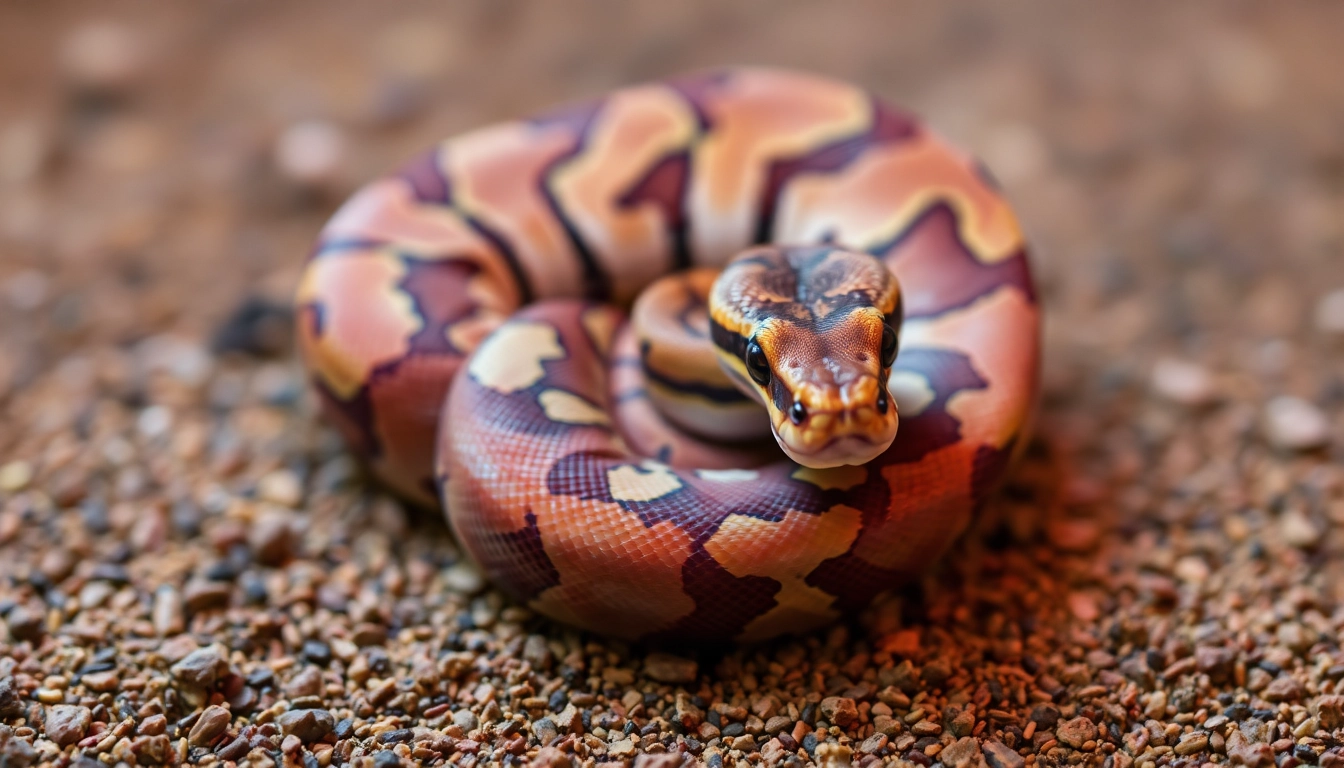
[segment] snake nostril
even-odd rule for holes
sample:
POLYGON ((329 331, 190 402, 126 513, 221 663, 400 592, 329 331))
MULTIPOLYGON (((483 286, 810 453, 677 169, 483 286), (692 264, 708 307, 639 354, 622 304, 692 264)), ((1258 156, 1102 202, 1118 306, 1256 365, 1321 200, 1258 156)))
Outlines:
POLYGON ((807 409, 801 402, 795 401, 789 412, 789 417, 793 424, 800 426, 807 417, 807 409))
POLYGON ((885 415, 887 412, 889 407, 887 393, 885 392, 880 392, 877 397, 876 402, 876 407, 879 413, 885 415))

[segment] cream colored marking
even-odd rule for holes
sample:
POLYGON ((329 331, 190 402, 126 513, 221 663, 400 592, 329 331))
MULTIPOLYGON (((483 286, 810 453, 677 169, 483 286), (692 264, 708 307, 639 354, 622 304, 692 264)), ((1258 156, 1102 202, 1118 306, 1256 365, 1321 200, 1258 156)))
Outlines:
POLYGON ((822 562, 847 552, 862 528, 862 512, 852 507, 839 504, 818 516, 789 510, 779 522, 742 515, 729 515, 703 547, 723 567, 736 577, 761 576, 773 579, 781 585, 775 596, 777 606, 750 622, 737 639, 751 640, 831 620, 839 614, 833 606, 836 597, 805 582, 806 577, 822 562))
POLYGON ((790 475, 793 479, 809 483, 823 490, 848 490, 864 482, 867 477, 867 470, 864 466, 843 465, 836 467, 821 469, 800 466, 790 475))
POLYGON ((759 479, 759 472, 754 470, 734 469, 698 469, 695 474, 701 479, 714 482, 745 482, 759 479))
POLYGON ((888 388, 897 405, 898 412, 904 419, 919 415, 935 400, 936 394, 925 377, 913 371, 893 370, 888 381, 888 388))
POLYGON ((630 639, 669 627, 695 609, 695 601, 685 593, 680 571, 691 553, 691 537, 673 523, 666 520, 647 527, 640 518, 617 504, 548 495, 532 501, 545 554, 559 575, 558 585, 542 591, 529 605, 542 613, 562 621, 630 639), (620 616, 619 624, 612 624, 612 615, 620 616))
POLYGON ((641 288, 671 268, 672 243, 662 211, 653 203, 624 208, 616 202, 664 158, 689 146, 697 130, 696 117, 688 104, 672 89, 658 84, 618 90, 607 98, 585 137, 584 151, 554 170, 547 179, 558 201, 610 279, 613 298, 618 302, 631 301, 641 288))
POLYGON ((604 307, 594 307, 583 312, 581 316, 581 322, 593 344, 599 353, 604 356, 608 355, 619 321, 618 315, 611 309, 604 307))
POLYGON ((713 129, 695 146, 687 200, 691 247, 699 265, 721 265, 751 242, 767 170, 772 160, 796 156, 835 140, 860 133, 872 122, 872 111, 868 96, 854 86, 818 77, 750 69, 738 71, 727 81, 722 91, 715 91, 708 97, 706 106, 713 129))
POLYGON ((1011 257, 1021 248, 1024 240, 1017 218, 1005 200, 979 177, 971 163, 963 154, 929 133, 914 140, 871 149, 841 171, 802 175, 785 188, 780 198, 774 242, 810 242, 828 234, 852 247, 864 249, 889 241, 937 202, 946 202, 956 211, 960 236, 979 261, 992 264, 1011 257))
POLYGON ((608 470, 607 477, 611 497, 617 501, 640 502, 650 501, 660 498, 676 491, 682 487, 681 481, 669 466, 653 461, 645 461, 638 467, 631 465, 621 465, 608 470))
POLYGON ((566 355, 559 343, 557 330, 549 324, 530 321, 519 321, 504 325, 482 343, 469 363, 469 374, 480 384, 503 394, 510 394, 533 385, 544 376, 543 362, 564 359, 566 355))
POLYGON ((966 354, 973 368, 988 383, 985 388, 958 391, 947 401, 946 411, 960 421, 963 441, 1000 447, 1024 428, 1034 403, 1035 383, 1039 374, 1039 310, 1015 286, 1005 285, 961 309, 918 324, 910 335, 926 339, 935 346, 966 354))
POLYGON ((347 399, 355 395, 376 366, 402 358, 409 346, 409 339, 423 327, 411 298, 398 287, 407 272, 404 263, 391 251, 372 250, 315 259, 304 270, 297 293, 297 304, 317 303, 322 309, 322 334, 314 338, 305 331, 301 336, 310 366, 337 397, 347 399))
POLYGON ((571 130, 558 126, 541 127, 524 122, 510 122, 470 132, 448 140, 439 154, 445 175, 450 179, 454 206, 498 232, 512 247, 536 299, 581 295, 582 281, 571 241, 543 194, 538 180, 549 165, 573 147, 576 137, 571 130))
POLYGON ((497 312, 482 308, 472 315, 455 322, 446 329, 445 334, 450 344, 465 355, 470 354, 486 337, 506 320, 507 316, 497 312))
POLYGON ((538 401, 548 418, 555 422, 584 425, 610 425, 610 419, 606 413, 578 396, 560 389, 546 389, 539 394, 538 401))
POLYGON ((427 205, 415 200, 413 191, 405 180, 389 178, 373 182, 359 191, 342 206, 323 229, 322 241, 346 239, 395 242, 399 253, 413 253, 419 258, 428 260, 463 261, 475 265, 481 271, 469 282, 468 293, 478 304, 509 314, 520 302, 519 286, 503 257, 494 246, 473 230, 458 212, 440 205, 427 205))

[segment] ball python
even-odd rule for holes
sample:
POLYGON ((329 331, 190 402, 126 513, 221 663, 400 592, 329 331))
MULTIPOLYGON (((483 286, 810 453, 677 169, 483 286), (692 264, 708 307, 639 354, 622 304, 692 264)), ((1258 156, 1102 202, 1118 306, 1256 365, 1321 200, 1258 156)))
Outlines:
POLYGON ((918 574, 959 536, 1024 444, 1037 400, 1040 346, 1039 309, 1019 221, 984 167, 899 110, 847 83, 790 71, 747 68, 717 71, 615 90, 596 100, 452 137, 356 192, 329 220, 305 266, 297 294, 299 348, 325 413, 378 479, 410 501, 443 507, 459 543, 494 583, 539 613, 584 629, 649 642, 753 641, 821 626, 918 574))

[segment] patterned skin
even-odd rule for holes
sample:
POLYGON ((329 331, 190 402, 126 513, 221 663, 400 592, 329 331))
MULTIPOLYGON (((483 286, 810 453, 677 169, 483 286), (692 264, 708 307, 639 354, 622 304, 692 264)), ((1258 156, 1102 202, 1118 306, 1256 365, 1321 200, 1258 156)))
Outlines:
MULTIPOLYGON (((1017 219, 981 167, 904 115, 848 84, 792 73, 746 68, 619 90, 593 103, 456 137, 357 193, 326 226, 298 290, 301 348, 327 414, 378 476, 408 498, 432 505, 438 492, 460 542, 495 582, 543 614, 605 634, 650 640, 747 641, 816 628, 919 572, 960 534, 1025 440, 1039 385, 1039 310, 1017 219), (837 245, 880 258, 899 279, 904 320, 899 353, 887 381, 901 426, 889 448, 862 466, 801 467, 771 447, 724 445, 680 433, 651 404, 638 341, 620 309, 661 276, 691 267, 721 268, 737 253, 762 243, 837 245)), ((788 354, 806 341, 796 327, 770 342, 772 355, 788 354)), ((805 395, 805 374, 787 382, 777 406, 805 395)))

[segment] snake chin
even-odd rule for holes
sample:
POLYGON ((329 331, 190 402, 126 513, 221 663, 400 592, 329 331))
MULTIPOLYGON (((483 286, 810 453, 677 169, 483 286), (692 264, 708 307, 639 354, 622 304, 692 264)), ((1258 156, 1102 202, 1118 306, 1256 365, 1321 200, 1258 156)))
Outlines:
POLYGON ((780 447, 791 460, 803 466, 816 469, 825 469, 848 465, 862 465, 874 460, 888 449, 895 438, 894 424, 889 436, 876 440, 860 435, 849 435, 834 437, 816 450, 800 450, 790 445, 784 438, 777 434, 776 439, 780 447))

